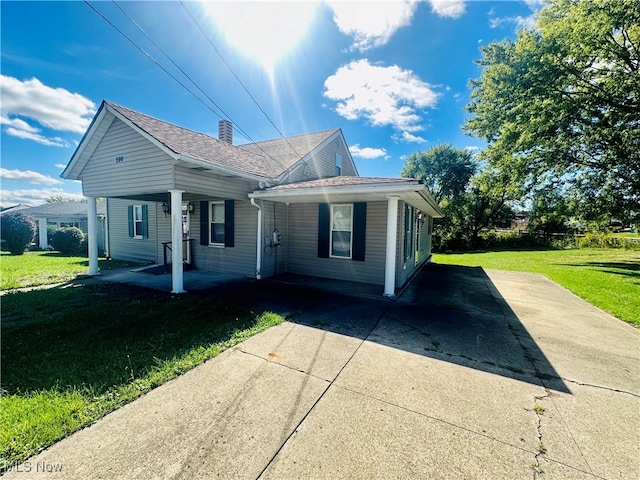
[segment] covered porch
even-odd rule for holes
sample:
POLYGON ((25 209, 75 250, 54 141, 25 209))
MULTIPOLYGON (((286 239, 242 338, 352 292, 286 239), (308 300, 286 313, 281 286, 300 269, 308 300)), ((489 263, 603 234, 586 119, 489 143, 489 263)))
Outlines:
MULTIPOLYGON (((185 293, 183 273, 185 269, 185 264, 193 264, 192 240, 190 236, 190 221, 193 204, 185 199, 183 190, 169 189, 167 193, 162 193, 142 195, 134 195, 117 198, 132 202, 128 214, 128 222, 129 236, 133 238, 147 238, 149 234, 148 204, 154 206, 154 213, 160 210, 167 219, 170 229, 163 229, 158 227, 157 222, 153 223, 157 237, 158 249, 162 249, 161 254, 155 253, 156 260, 160 257, 164 259, 164 263, 170 263, 171 293, 185 293), (137 209, 133 204, 139 203, 146 208, 137 209)), ((98 268, 98 227, 96 207, 96 197, 87 196, 88 206, 88 239, 89 275, 93 276, 102 274, 98 268)), ((107 235, 105 252, 110 255, 110 239, 107 235)))

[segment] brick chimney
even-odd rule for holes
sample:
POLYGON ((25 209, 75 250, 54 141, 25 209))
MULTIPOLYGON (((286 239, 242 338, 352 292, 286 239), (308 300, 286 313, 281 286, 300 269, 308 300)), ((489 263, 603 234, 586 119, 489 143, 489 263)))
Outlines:
POLYGON ((222 141, 232 145, 233 143, 233 125, 231 121, 224 119, 219 121, 218 139, 222 141))

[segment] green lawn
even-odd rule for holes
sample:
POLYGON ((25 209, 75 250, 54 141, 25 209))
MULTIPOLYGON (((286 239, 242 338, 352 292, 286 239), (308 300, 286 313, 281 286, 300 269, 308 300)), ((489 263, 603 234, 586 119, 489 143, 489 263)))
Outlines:
POLYGON ((640 328, 640 252, 620 249, 567 249, 567 250, 501 251, 476 252, 453 254, 435 254, 434 259, 435 263, 475 266, 491 269, 541 273, 598 307, 609 312, 615 316, 640 328))
POLYGON ((95 285, 64 285, 30 291, 10 292, 2 296, 2 325, 0 421, 0 472, 10 464, 24 460, 73 432, 92 423, 104 415, 253 335, 282 321, 281 317, 272 313, 252 312, 213 301, 205 297, 187 294, 177 297, 167 293, 125 285, 104 283, 95 285))
MULTIPOLYGON (((5 290, 17 288, 65 282, 71 280, 88 272, 88 261, 87 257, 66 256, 56 252, 43 251, 35 252, 26 252, 18 256, 12 255, 7 252, 0 252, 0 290, 5 290)), ((99 262, 99 270, 105 270, 134 266, 139 264, 101 258, 99 262)))

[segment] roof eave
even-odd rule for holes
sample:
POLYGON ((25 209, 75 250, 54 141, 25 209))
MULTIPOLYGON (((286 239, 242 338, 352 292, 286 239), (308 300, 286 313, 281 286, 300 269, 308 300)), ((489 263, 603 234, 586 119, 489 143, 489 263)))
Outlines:
POLYGON ((283 182, 292 174, 297 170, 303 167, 308 160, 312 158, 314 154, 320 150, 331 141, 335 138, 336 135, 340 133, 340 129, 334 129, 330 135, 321 142, 313 147, 312 149, 296 161, 296 162, 279 174, 277 180, 278 184, 283 182))
POLYGON ((432 196, 426 189, 426 186, 420 193, 424 199, 433 209, 437 214, 438 215, 432 215, 436 218, 443 218, 445 215, 435 200, 432 196))
POLYGON ((344 185, 339 185, 316 187, 304 187, 270 190, 258 190, 249 194, 249 198, 267 200, 288 203, 311 203, 320 198, 330 201, 332 196, 341 200, 352 196, 355 202, 359 196, 367 196, 370 200, 373 196, 376 201, 396 196, 424 211, 435 218, 442 218, 444 214, 426 188, 419 180, 412 180, 401 184, 390 182, 382 182, 378 184, 344 185), (416 193, 419 197, 420 201, 416 201, 416 193))
POLYGON ((79 176, 71 176, 71 173, 85 149, 91 137, 95 134, 95 130, 106 114, 106 104, 103 100, 97 112, 83 136, 67 165, 60 175, 62 179, 79 180, 79 176))
POLYGON ((195 157, 180 154, 176 158, 177 161, 182 161, 194 164, 207 170, 216 171, 233 176, 260 182, 273 182, 274 179, 264 176, 248 173, 211 163, 195 157))
POLYGON ((382 196, 415 191, 420 184, 417 181, 403 185, 399 185, 391 183, 336 186, 308 187, 294 188, 290 188, 278 190, 267 190, 255 191, 249 194, 249 198, 262 199, 282 199, 282 202, 287 198, 322 195, 330 193, 344 195, 375 192, 382 196))

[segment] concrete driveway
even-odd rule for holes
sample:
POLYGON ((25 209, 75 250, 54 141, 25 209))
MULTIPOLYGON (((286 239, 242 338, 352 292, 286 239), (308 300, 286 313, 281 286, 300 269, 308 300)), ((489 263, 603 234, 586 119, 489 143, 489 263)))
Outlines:
POLYGON ((265 282, 226 296, 256 308, 269 308, 289 315, 289 321, 252 338, 64 440, 6 474, 6 478, 148 479, 197 478, 299 479, 303 478, 548 479, 640 479, 640 331, 593 307, 540 275, 432 265, 424 269, 397 301, 313 291, 303 287, 265 282))

